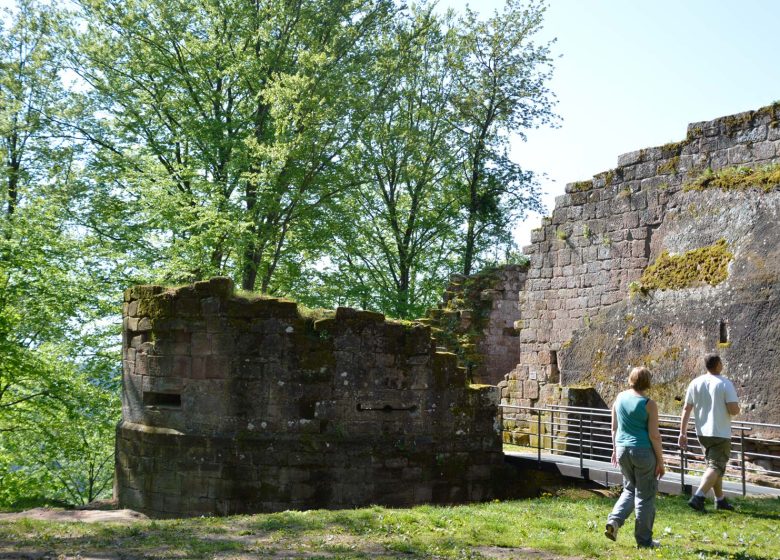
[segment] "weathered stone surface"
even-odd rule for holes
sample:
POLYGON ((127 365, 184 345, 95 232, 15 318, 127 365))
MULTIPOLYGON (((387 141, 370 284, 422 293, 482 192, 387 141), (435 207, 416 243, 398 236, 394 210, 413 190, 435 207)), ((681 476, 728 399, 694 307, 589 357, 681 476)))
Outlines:
POLYGON ((381 314, 343 308, 318 321, 300 316, 295 303, 271 298, 233 298, 231 282, 219 279, 171 290, 150 286, 128 289, 126 312, 133 308, 138 315, 124 318, 123 420, 117 428, 116 463, 118 501, 125 506, 158 517, 189 515, 220 515, 289 509, 355 507, 374 503, 404 507, 425 501, 443 502, 491 499, 502 494, 496 469, 501 468, 501 437, 496 428, 498 391, 495 387, 469 386, 455 354, 435 351, 429 326, 388 322, 381 314), (437 457, 447 458, 440 466, 437 457))
MULTIPOLYGON (((551 220, 534 233, 526 279, 520 285, 519 307, 513 321, 520 321, 516 367, 509 366, 501 396, 502 404, 523 403, 534 406, 565 400, 545 387, 559 378, 562 384, 593 385, 607 402, 622 388, 628 366, 648 363, 656 376, 657 397, 666 412, 679 413, 676 399, 690 378, 701 371, 700 356, 707 351, 719 351, 743 401, 743 419, 780 423, 780 379, 772 373, 780 369, 780 357, 773 347, 780 336, 770 318, 780 316, 780 295, 777 290, 780 273, 780 190, 719 191, 712 188, 693 192, 682 188, 709 167, 716 170, 733 165, 760 166, 780 162, 780 105, 690 125, 686 141, 621 155, 616 169, 598 175, 590 182, 571 183, 558 201, 551 220), (723 237, 733 255, 726 281, 718 285, 643 293, 635 291, 644 272, 665 251, 675 254, 712 245, 723 237), (565 243, 559 243, 556 219, 567 220, 566 229, 570 234, 565 243), (719 341, 721 320, 728 324, 728 342, 719 341), (554 363, 543 365, 550 352, 556 353, 554 363)), ((489 343, 479 349, 487 355, 499 348, 498 341, 487 337, 489 343)))

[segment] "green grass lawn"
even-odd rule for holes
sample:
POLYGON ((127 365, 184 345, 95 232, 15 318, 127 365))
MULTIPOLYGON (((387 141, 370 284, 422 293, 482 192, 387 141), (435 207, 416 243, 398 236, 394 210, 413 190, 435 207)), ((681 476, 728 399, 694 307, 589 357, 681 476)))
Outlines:
POLYGON ((565 557, 620 559, 626 558, 772 560, 780 559, 780 499, 735 499, 739 512, 697 513, 688 508, 683 497, 660 497, 654 535, 664 544, 659 550, 636 550, 633 539, 633 520, 623 528, 616 544, 603 537, 603 527, 614 500, 585 490, 563 490, 560 495, 529 500, 487 503, 452 507, 421 506, 410 509, 365 508, 357 510, 290 512, 221 518, 201 518, 139 522, 128 525, 108 524, 57 523, 27 520, 0 521, 0 558, 28 557, 37 558, 203 558, 238 559, 264 557, 291 558, 534 558, 538 560, 565 557))

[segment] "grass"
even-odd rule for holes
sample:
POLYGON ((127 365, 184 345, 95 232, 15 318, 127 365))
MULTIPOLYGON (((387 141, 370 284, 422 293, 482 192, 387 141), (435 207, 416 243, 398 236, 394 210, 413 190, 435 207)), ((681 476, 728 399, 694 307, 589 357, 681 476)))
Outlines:
POLYGON ((603 537, 603 524, 615 500, 586 491, 573 489, 531 500, 498 502, 451 507, 422 506, 409 509, 390 509, 378 506, 353 510, 292 512, 220 518, 200 518, 138 522, 130 525, 61 523, 28 520, 0 521, 0 558, 10 553, 59 557, 96 556, 102 558, 254 558, 261 556, 291 558, 524 558, 528 549, 543 551, 532 557, 544 560, 559 556, 607 559, 692 559, 711 558, 757 560, 780 558, 780 538, 777 529, 780 518, 780 499, 735 499, 739 512, 698 514, 688 508, 683 497, 659 497, 654 536, 662 541, 663 547, 653 552, 635 549, 630 520, 614 544, 603 537))

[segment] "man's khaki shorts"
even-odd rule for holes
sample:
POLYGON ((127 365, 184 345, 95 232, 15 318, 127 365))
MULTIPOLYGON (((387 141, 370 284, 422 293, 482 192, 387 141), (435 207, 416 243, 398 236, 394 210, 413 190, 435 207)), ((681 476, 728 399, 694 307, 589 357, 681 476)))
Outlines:
POLYGON ((707 466, 716 470, 722 475, 725 475, 726 466, 730 458, 731 446, 731 440, 727 438, 700 436, 698 439, 705 451, 705 458, 707 466))

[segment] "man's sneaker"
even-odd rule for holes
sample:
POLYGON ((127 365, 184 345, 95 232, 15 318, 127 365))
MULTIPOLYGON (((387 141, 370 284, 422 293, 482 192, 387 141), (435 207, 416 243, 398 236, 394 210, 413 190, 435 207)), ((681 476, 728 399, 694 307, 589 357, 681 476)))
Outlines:
POLYGON ((703 512, 705 509, 705 498, 702 496, 693 495, 687 502, 689 506, 695 510, 703 512))
POLYGON ((716 499, 715 504, 715 510, 731 511, 735 511, 735 507, 729 502, 724 497, 721 501, 716 499))
POLYGON ((656 540, 651 540, 651 542, 647 544, 638 544, 637 547, 640 548, 646 548, 653 549, 661 547, 661 545, 660 541, 656 540))
POLYGON ((616 541, 618 531, 618 527, 611 523, 607 523, 605 529, 604 534, 609 540, 616 541))

